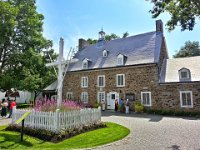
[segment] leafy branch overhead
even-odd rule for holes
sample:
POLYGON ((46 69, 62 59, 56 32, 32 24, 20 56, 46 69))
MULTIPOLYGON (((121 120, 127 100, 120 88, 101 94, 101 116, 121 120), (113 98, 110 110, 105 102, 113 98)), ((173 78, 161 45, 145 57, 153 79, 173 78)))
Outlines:
POLYGON ((182 47, 181 48, 173 57, 175 58, 182 57, 187 57, 196 56, 200 56, 200 46, 198 41, 190 42, 192 41, 186 41, 184 46, 182 47))
POLYGON ((197 19, 200 19, 200 1, 198 0, 150 0, 152 4, 153 3, 154 4, 153 8, 149 11, 152 13, 152 17, 155 18, 156 18, 161 14, 165 12, 168 12, 171 16, 170 20, 167 23, 168 30, 170 31, 174 30, 176 26, 181 26, 181 29, 182 31, 187 30, 193 30, 194 27, 197 19))

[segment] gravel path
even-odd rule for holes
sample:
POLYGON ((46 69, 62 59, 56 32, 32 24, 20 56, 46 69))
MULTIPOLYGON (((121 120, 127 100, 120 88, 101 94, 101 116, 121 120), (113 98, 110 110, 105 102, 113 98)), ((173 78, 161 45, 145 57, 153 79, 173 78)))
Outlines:
POLYGON ((131 114, 127 115, 118 113, 110 112, 103 112, 102 121, 108 121, 117 123, 127 127, 131 130, 131 133, 125 138, 119 141, 113 143, 98 147, 92 149, 99 150, 200 150, 200 120, 195 118, 168 117, 166 117, 155 115, 149 115, 131 114))
POLYGON ((0 127, 2 125, 6 125, 11 123, 11 118, 4 118, 0 117, 0 127))

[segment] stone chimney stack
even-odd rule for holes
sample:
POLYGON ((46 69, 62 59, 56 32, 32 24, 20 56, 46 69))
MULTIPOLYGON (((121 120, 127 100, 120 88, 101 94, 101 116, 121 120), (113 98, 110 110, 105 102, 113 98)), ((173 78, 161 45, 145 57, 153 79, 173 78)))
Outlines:
POLYGON ((81 50, 90 44, 86 41, 86 40, 81 38, 80 40, 79 38, 78 50, 81 50))
POLYGON ((163 32, 163 24, 162 20, 156 20, 156 32, 163 32))

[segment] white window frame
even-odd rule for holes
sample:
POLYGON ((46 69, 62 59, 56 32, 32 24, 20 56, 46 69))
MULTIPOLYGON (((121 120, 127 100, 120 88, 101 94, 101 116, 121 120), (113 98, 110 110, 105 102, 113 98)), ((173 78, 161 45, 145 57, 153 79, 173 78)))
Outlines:
POLYGON ((98 75, 97 80, 97 86, 100 87, 105 87, 105 75, 98 75), (101 79, 103 76, 103 85, 99 85, 100 81, 100 77, 101 79))
POLYGON ((120 54, 117 56, 117 65, 119 66, 124 65, 124 55, 120 54))
POLYGON ((81 95, 81 102, 86 103, 88 103, 88 92, 82 92, 81 95))
POLYGON ((81 87, 83 88, 87 88, 88 86, 88 77, 86 76, 82 77, 81 78, 81 87))
MULTIPOLYGON (((186 108, 193 108, 193 98, 192 91, 180 91, 180 101, 181 107, 186 108), (183 93, 190 93, 191 105, 183 105, 183 101, 182 96, 183 93)), ((188 101, 187 99, 186 101, 188 101)))
POLYGON ((125 87, 125 74, 117 74, 116 77, 116 86, 119 87, 125 87), (119 85, 118 80, 118 76, 123 76, 123 85, 119 85))
POLYGON ((183 81, 186 80, 186 81, 190 79, 190 73, 189 69, 183 68, 179 70, 179 79, 183 81), (182 73, 185 72, 187 73, 187 76, 186 77, 182 77, 182 73))
POLYGON ((86 59, 85 58, 82 62, 82 69, 88 69, 88 60, 86 59))
POLYGON ((152 106, 151 92, 149 91, 144 91, 146 92, 141 92, 141 103, 145 106, 152 106), (149 94, 149 104, 144 104, 144 101, 143 94, 149 94))
POLYGON ((73 98, 73 92, 66 92, 66 99, 72 100, 73 98))
POLYGON ((103 57, 107 57, 108 53, 107 55, 107 50, 103 50, 103 57))
POLYGON ((101 103, 102 100, 106 101, 105 100, 105 95, 106 97, 105 92, 98 92, 97 95, 97 102, 100 103, 101 103), (102 97, 103 94, 103 99, 102 97))

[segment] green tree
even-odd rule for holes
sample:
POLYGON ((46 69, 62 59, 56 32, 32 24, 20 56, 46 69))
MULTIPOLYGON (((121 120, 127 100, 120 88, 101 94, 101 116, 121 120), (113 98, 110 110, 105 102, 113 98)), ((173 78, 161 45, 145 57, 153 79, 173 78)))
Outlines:
POLYGON ((105 40, 109 41, 112 40, 119 38, 119 36, 113 33, 109 34, 111 35, 106 35, 105 38, 105 40))
POLYGON ((42 27, 44 18, 42 14, 39 14, 36 10, 35 0, 5 0, 0 2, 0 35, 0 78, 6 79, 0 82, 0 89, 8 90, 12 87, 19 89, 27 90, 32 92, 41 90, 50 83, 54 81, 56 78, 55 74, 52 68, 45 67, 45 63, 50 62, 49 58, 46 55, 42 56, 41 52, 46 49, 50 49, 49 53, 52 57, 53 60, 55 60, 56 56, 52 48, 52 41, 48 40, 44 37, 42 33, 43 29, 42 27))
POLYGON ((122 39, 123 38, 125 38, 129 36, 129 34, 130 33, 127 32, 123 33, 122 39))
POLYGON ((168 12, 171 16, 170 20, 168 21, 166 25, 167 25, 169 31, 174 30, 176 26, 181 26, 181 29, 182 31, 187 30, 193 30, 194 27, 196 23, 195 21, 200 18, 200 1, 198 0, 149 0, 154 4, 153 9, 149 11, 152 13, 152 18, 157 18, 161 13, 168 12))
POLYGON ((186 41, 184 46, 182 47, 181 48, 173 57, 175 58, 182 57, 187 57, 196 56, 200 56, 200 46, 198 41, 190 42, 192 41, 186 41))
MULTIPOLYGON (((105 38, 106 41, 109 41, 120 38, 119 36, 114 33, 109 34, 111 35, 106 35, 105 38)), ((94 44, 98 42, 98 40, 96 39, 88 38, 87 41, 89 44, 94 44)), ((127 32, 123 33, 122 39, 123 38, 124 38, 128 36, 129 34, 130 33, 127 32)))

